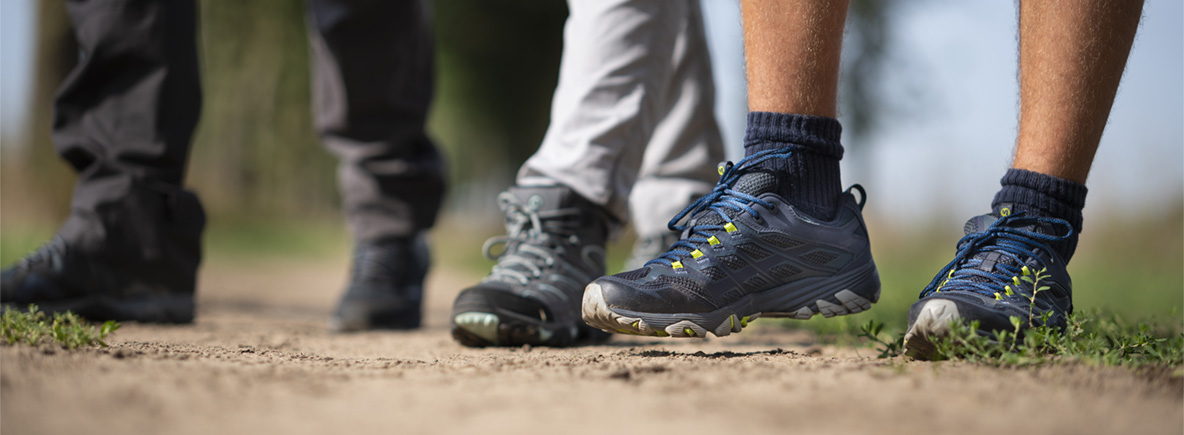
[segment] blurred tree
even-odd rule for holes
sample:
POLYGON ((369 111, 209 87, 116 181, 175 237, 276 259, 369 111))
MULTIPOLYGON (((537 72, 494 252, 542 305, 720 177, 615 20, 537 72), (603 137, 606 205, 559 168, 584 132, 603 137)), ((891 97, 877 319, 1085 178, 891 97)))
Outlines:
POLYGON ((205 0, 200 3, 200 41, 204 94, 202 118, 196 135, 188 180, 200 193, 213 213, 228 215, 290 214, 296 212, 317 214, 334 210, 337 205, 334 159, 321 148, 312 127, 310 104, 309 52, 306 34, 304 2, 285 0, 255 0, 247 2, 232 2, 205 0))
MULTIPOLYGON (((884 77, 888 68, 901 68, 906 60, 898 58, 891 49, 894 45, 893 36, 894 17, 902 10, 915 2, 888 2, 876 0, 852 0, 848 11, 839 96, 840 111, 844 118, 844 146, 849 150, 858 150, 845 154, 845 159, 853 166, 855 175, 862 180, 870 180, 877 164, 871 161, 870 154, 861 150, 873 141, 872 136, 886 119, 918 116, 921 105, 915 101, 902 101, 891 99, 884 77)), ((924 96, 915 85, 923 79, 904 74, 893 76, 892 86, 906 88, 906 92, 896 92, 890 95, 912 94, 920 101, 924 96)))
POLYGON ((853 0, 850 5, 846 25, 847 33, 844 50, 849 56, 844 56, 842 88, 840 94, 847 118, 844 127, 845 133, 858 139, 874 128, 878 119, 876 115, 882 103, 879 78, 888 58, 886 48, 889 36, 889 13, 895 3, 891 3, 873 0, 853 0))
POLYGON ((566 4, 560 1, 506 0, 434 0, 434 6, 438 56, 438 92, 433 115, 429 122, 431 131, 447 151, 455 194, 471 185, 480 192, 476 200, 494 204, 493 196, 482 190, 498 191, 506 187, 520 164, 538 148, 549 121, 550 100, 558 79, 558 68, 562 47, 562 30, 567 15, 566 4))
POLYGON ((77 63, 79 50, 67 15, 65 2, 55 1, 36 2, 36 21, 32 92, 29 94, 27 123, 23 132, 18 133, 23 147, 8 147, 4 148, 3 195, 7 204, 17 205, 16 209, 6 211, 6 217, 18 216, 24 218, 53 220, 64 218, 69 208, 68 200, 75 178, 73 173, 57 154, 52 145, 51 130, 53 123, 53 101, 57 88, 77 63), (36 198, 53 198, 53 201, 31 201, 36 198), (29 183, 35 176, 37 183, 29 183))

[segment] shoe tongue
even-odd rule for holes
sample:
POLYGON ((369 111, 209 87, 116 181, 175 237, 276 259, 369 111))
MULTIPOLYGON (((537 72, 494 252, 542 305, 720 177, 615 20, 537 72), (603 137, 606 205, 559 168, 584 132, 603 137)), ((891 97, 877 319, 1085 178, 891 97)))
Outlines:
MULTIPOLYGON (((541 221, 541 231, 566 237, 576 234, 585 244, 602 245, 608 236, 612 217, 601 207, 583 198, 573 190, 565 186, 547 186, 533 187, 511 186, 507 192, 516 198, 524 208, 523 212, 535 211, 541 221)), ((507 214, 507 227, 520 224, 507 214)))
MULTIPOLYGON (((1015 211, 1014 204, 1010 203, 1001 203, 994 206, 991 213, 986 214, 974 217, 967 221, 964 227, 964 234, 970 234, 978 232, 983 232, 1002 217, 1011 215, 1015 211)), ((1034 226, 1031 225, 1024 229, 1033 230, 1034 226)))
POLYGON ((508 190, 525 205, 532 206, 537 210, 542 211, 557 210, 563 208, 572 207, 574 200, 574 194, 572 190, 566 187, 560 186, 528 187, 512 186, 508 190))
MULTIPOLYGON (((1013 203, 1002 203, 995 206, 991 213, 973 217, 964 224, 964 234, 970 234, 984 231, 1001 218, 1016 212, 1013 203)), ((1045 234, 1056 234, 1056 230, 1048 225, 1029 224, 1024 226, 1012 226, 1019 229, 1045 234)))
POLYGON ((764 193, 773 191, 777 185, 775 176, 771 172, 755 171, 741 175, 732 186, 732 189, 753 196, 758 196, 764 193))
MULTIPOLYGON (((964 227, 965 234, 981 233, 985 231, 1002 217, 1011 215, 1014 211, 1013 204, 1009 203, 1003 203, 995 206, 991 213, 976 216, 967 221, 964 227)), ((991 272, 999 262, 1019 266, 1015 260, 1001 254, 998 252, 990 251, 980 253, 974 257, 983 259, 978 268, 986 272, 991 272)), ((1017 228, 1029 231, 1040 232, 1036 226, 1032 224, 1017 228)), ((979 277, 971 279, 974 281, 980 281, 985 282, 990 281, 985 278, 979 277)))
MULTIPOLYGON (((742 175, 732 184, 731 189, 735 190, 742 193, 754 196, 758 196, 764 193, 771 192, 775 190, 777 186, 776 176, 769 172, 761 171, 752 171, 742 175)), ((712 212, 703 212, 701 216, 694 219, 694 225, 720 225, 726 221, 718 213, 712 212)), ((723 211, 729 218, 733 218, 741 211, 729 209, 723 211)))
POLYGON ((993 213, 991 213, 973 217, 964 224, 964 233, 968 235, 975 233, 983 232, 999 219, 999 216, 993 213))

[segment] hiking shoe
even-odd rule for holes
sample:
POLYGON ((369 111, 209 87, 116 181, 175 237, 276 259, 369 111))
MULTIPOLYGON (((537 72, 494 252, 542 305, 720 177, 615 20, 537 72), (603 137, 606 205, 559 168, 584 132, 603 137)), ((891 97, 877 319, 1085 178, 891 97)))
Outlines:
POLYGON ((666 252, 639 269, 597 279, 585 290, 582 313, 586 323, 609 332, 653 336, 703 337, 709 332, 721 337, 740 330, 756 317, 787 317, 806 319, 820 313, 827 317, 864 311, 878 299, 880 288, 878 273, 872 260, 866 228, 861 216, 862 202, 857 203, 850 189, 843 194, 834 219, 822 222, 800 213, 777 194, 777 177, 751 166, 778 154, 758 153, 733 166, 729 163, 721 168, 721 179, 713 191, 696 201, 672 220, 671 227, 682 231, 681 239, 666 252), (690 216, 687 225, 676 225, 685 216, 690 216))
POLYGON ((978 334, 993 335, 993 331, 1015 331, 1010 319, 1013 315, 1021 320, 1020 334, 1029 326, 1045 325, 1063 329, 1072 310, 1071 281, 1066 269, 1067 263, 1048 244, 1070 239, 1073 235, 1073 228, 1066 220, 1034 216, 1021 212, 1011 213, 1010 204, 1002 204, 996 211, 969 219, 964 228, 966 235, 959 241, 955 258, 942 269, 921 293, 919 301, 913 304, 908 313, 908 327, 905 337, 906 354, 919 359, 932 359, 936 351, 934 340, 947 334, 952 321, 979 321, 978 334))
POLYGON ((171 277, 176 282, 186 282, 190 284, 163 284, 126 272, 126 264, 121 264, 119 259, 86 254, 73 249, 60 237, 56 238, 0 273, 0 299, 4 309, 25 310, 32 303, 45 313, 62 313, 71 311, 91 321, 131 321, 157 323, 189 323, 193 321, 195 308, 192 283, 194 277, 171 277))
POLYGON ((430 262, 429 250, 424 238, 422 234, 406 238, 395 238, 359 243, 355 250, 350 282, 329 321, 329 329, 334 332, 349 332, 376 329, 411 329, 420 327, 423 284, 430 262))
POLYGON ((605 272, 605 245, 607 234, 607 218, 603 210, 565 187, 512 187, 498 196, 500 207, 506 215, 507 235, 489 239, 483 248, 486 256, 493 259, 490 249, 499 243, 505 246, 490 274, 480 283, 461 292, 454 303, 452 314, 452 336, 463 345, 476 347, 533 345, 566 346, 581 342, 607 339, 607 335, 589 327, 580 320, 580 303, 584 286, 605 272))
POLYGON ((637 269, 643 267, 648 261, 661 255, 671 246, 679 240, 679 233, 673 232, 666 232, 656 236, 638 238, 635 243, 629 258, 626 262, 624 268, 627 270, 637 269))

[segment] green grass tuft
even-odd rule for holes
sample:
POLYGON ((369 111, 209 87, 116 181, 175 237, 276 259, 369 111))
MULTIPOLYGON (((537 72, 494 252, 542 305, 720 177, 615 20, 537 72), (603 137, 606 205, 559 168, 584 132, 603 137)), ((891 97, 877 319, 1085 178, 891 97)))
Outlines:
MULTIPOLYGON (((1096 309, 1090 314, 1076 313, 1070 316, 1064 331, 1047 325, 1053 312, 1047 311, 1038 316, 1034 311, 1038 294, 1050 288, 1042 283, 1049 277, 1046 269, 1031 272, 1025 265, 1021 280, 1031 287, 1031 292, 1020 293, 1029 300, 1029 311, 1026 319, 1016 316, 1010 318, 1013 330, 980 333, 978 321, 952 321, 948 335, 933 339, 936 350, 933 360, 959 359, 971 362, 1000 366, 1032 366, 1055 362, 1082 362, 1095 365, 1140 367, 1149 365, 1177 367, 1184 363, 1184 333, 1142 322, 1130 327, 1116 315, 1105 315, 1096 309)), ((898 334, 895 339, 882 337, 883 324, 870 319, 861 329, 860 336, 880 345, 880 358, 896 357, 903 353, 904 334, 898 334)))
POLYGON ((1153 366, 1179 366, 1184 363, 1184 333, 1167 334, 1146 322, 1129 325, 1116 316, 1106 316, 1096 311, 1092 313, 1077 313, 1070 316, 1067 328, 1063 331, 1051 327, 1039 326, 1024 330, 1022 337, 1011 331, 996 331, 994 336, 979 334, 977 322, 954 322, 949 335, 935 340, 937 359, 957 359, 997 366, 1031 366, 1052 363, 1065 363, 1080 362, 1093 365, 1134 367, 1153 366))
POLYGON ((97 327, 92 325, 72 312, 54 313, 52 317, 39 310, 36 305, 30 305, 27 312, 9 309, 0 316, 0 333, 6 345, 23 344, 31 346, 38 346, 42 344, 57 343, 68 350, 83 346, 98 345, 104 347, 108 346, 104 340, 108 335, 120 328, 121 324, 113 321, 108 321, 97 327))

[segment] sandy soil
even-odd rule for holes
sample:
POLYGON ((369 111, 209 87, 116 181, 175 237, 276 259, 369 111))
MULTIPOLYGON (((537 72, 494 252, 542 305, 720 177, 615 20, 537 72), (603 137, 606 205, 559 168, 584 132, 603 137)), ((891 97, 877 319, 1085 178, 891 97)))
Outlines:
POLYGON ((455 292, 478 277, 436 272, 431 278, 426 327, 419 331, 333 335, 324 331, 324 320, 345 278, 345 263, 211 264, 203 273, 198 322, 191 326, 126 325, 111 338, 109 349, 0 348, 0 431, 7 434, 130 433, 226 434, 379 433, 564 433, 880 433, 1184 433, 1184 383, 1167 373, 1145 373, 1078 366, 1016 370, 963 364, 876 360, 871 349, 815 345, 811 334, 758 327, 724 339, 660 340, 623 337, 603 346, 568 349, 527 348, 471 350, 452 343, 446 330, 448 307, 455 292))

